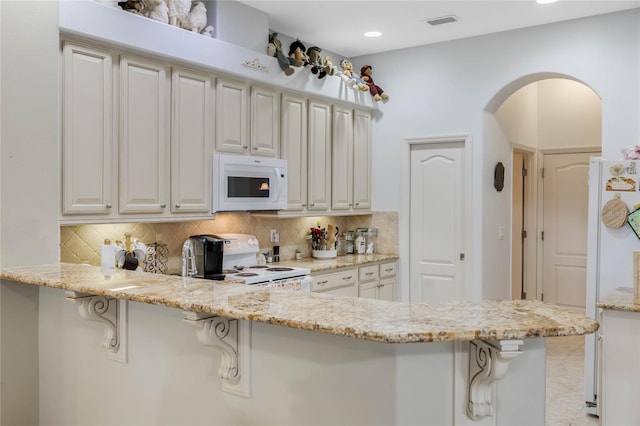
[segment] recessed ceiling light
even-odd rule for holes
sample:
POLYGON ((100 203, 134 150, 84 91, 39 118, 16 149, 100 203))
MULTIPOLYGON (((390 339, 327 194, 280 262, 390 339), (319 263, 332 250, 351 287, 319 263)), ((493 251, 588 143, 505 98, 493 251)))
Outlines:
POLYGON ((537 0, 535 1, 539 4, 548 4, 556 2, 558 0, 537 0))
POLYGON ((379 37, 383 34, 381 32, 377 31, 367 31, 369 32, 365 32, 364 35, 366 37, 379 37))

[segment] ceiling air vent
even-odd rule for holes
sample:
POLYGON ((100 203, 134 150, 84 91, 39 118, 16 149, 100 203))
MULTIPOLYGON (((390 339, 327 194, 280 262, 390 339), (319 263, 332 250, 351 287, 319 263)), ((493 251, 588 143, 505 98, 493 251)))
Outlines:
POLYGON ((459 21, 457 17, 453 15, 449 15, 449 16, 440 17, 438 18, 428 19, 424 22, 427 24, 434 26, 451 23, 459 21))

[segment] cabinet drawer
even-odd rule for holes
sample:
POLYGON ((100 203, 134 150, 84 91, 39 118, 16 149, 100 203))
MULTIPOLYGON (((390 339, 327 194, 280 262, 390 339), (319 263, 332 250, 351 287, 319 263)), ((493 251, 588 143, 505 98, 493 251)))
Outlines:
POLYGON ((377 280, 379 277, 378 270, 378 266, 377 264, 375 265, 367 266, 359 268, 359 281, 362 282, 377 280))
POLYGON ((325 291, 331 289, 342 287, 355 285, 357 276, 356 270, 346 270, 344 271, 316 276, 312 276, 313 282, 311 286, 311 291, 325 291))
POLYGON ((380 264, 380 270, 379 274, 381 278, 385 277, 389 277, 397 275, 397 266, 396 262, 389 262, 391 263, 386 263, 380 264))

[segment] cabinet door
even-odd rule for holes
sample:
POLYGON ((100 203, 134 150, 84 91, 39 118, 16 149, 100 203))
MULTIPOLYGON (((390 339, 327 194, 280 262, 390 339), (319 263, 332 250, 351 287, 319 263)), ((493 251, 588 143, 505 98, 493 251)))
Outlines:
POLYGON ((396 282, 395 278, 389 278, 391 279, 380 280, 377 288, 378 290, 378 299, 381 300, 391 301, 395 301, 395 282, 396 282))
POLYGON ((62 140, 63 214, 108 214, 113 208, 115 183, 113 121, 113 93, 112 58, 107 51, 86 48, 66 43, 63 49, 63 135, 62 140))
POLYGON ((282 95, 281 122, 281 157, 287 160, 288 177, 287 186, 288 193, 287 204, 287 210, 300 211, 306 208, 307 198, 307 106, 306 99, 289 95, 282 95))
POLYGON ((234 82, 228 80, 218 79, 216 89, 216 150, 223 152, 244 154, 249 152, 248 129, 248 93, 249 87, 245 84, 234 82))
POLYGON ((371 164, 372 160, 371 123, 371 117, 370 113, 356 109, 354 113, 353 160, 353 209, 360 210, 367 210, 371 209, 371 164))
POLYGON ((332 164, 332 203, 331 208, 334 210, 349 210, 352 204, 353 190, 353 119, 352 110, 336 106, 334 106, 333 113, 332 164))
POLYGON ((119 167, 120 171, 120 213, 164 213, 168 202, 169 160, 169 85, 166 67, 158 62, 123 56, 121 60, 120 143, 119 167))
POLYGON ((308 172, 308 183, 307 206, 308 210, 316 211, 327 210, 329 207, 329 202, 331 194, 331 110, 330 105, 314 101, 310 101, 309 106, 309 125, 308 158, 307 166, 308 172))
POLYGON ((378 299, 378 284, 380 284, 376 281, 367 283, 359 284, 359 289, 358 296, 361 298, 378 299))
POLYGON ((174 69, 172 75, 172 123, 171 146, 171 213, 201 213, 208 214, 210 210, 211 190, 211 156, 213 145, 212 125, 213 121, 212 108, 212 86, 211 79, 207 76, 180 69, 174 69))
POLYGON ((251 87, 251 117, 250 121, 251 131, 250 135, 251 155, 258 155, 274 157, 278 158, 280 145, 279 135, 280 117, 280 106, 279 93, 273 90, 257 87, 251 87))

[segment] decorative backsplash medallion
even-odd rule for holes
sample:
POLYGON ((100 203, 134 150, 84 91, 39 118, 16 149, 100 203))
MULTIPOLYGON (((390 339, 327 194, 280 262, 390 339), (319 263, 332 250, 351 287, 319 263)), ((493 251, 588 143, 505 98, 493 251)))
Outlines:
POLYGON ((310 217, 279 219, 252 216, 247 213, 217 213, 215 220, 196 222, 170 223, 136 223, 66 226, 60 226, 60 261, 71 263, 85 263, 98 266, 100 262, 100 247, 106 237, 112 241, 124 240, 124 232, 131 232, 133 237, 145 243, 161 242, 166 243, 169 251, 168 273, 178 273, 181 268, 181 250, 184 240, 192 235, 201 234, 234 233, 246 233, 255 235, 260 242, 260 252, 272 250, 273 245, 280 245, 281 260, 294 259, 296 248, 301 248, 304 257, 311 257, 310 248, 307 239, 308 230, 319 221, 323 227, 330 223, 337 226, 341 231, 354 230, 359 227, 378 228, 377 253, 398 254, 398 212, 376 212, 370 215, 335 217, 310 217), (280 235, 280 244, 270 243, 270 229, 276 229, 280 235))

